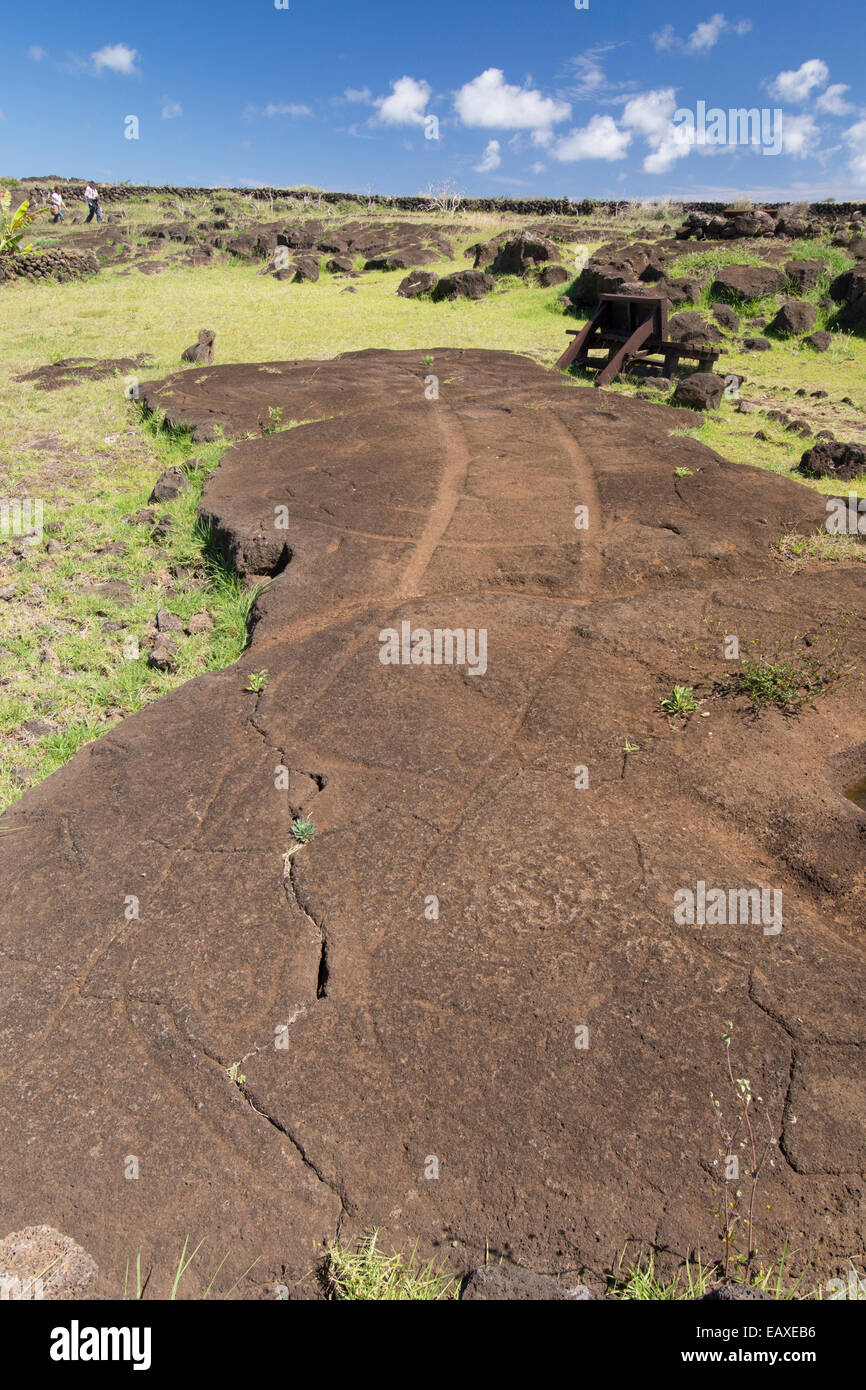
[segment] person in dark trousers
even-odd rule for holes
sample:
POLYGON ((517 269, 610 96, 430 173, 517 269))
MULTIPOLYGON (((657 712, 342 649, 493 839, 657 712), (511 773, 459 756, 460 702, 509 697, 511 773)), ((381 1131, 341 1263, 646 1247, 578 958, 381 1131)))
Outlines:
POLYGON ((51 195, 50 202, 52 218, 53 223, 64 222, 64 204, 60 187, 56 186, 51 195))
POLYGON ((89 223, 95 215, 98 224, 100 224, 102 219, 101 209, 99 203, 99 195, 98 190, 94 183, 90 181, 85 189, 84 196, 88 204, 89 210, 88 215, 84 222, 89 223))

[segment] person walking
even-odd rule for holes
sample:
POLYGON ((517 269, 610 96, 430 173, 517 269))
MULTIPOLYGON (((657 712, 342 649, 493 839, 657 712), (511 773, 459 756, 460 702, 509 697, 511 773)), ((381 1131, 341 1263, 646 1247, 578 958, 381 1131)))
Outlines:
POLYGON ((89 182, 84 191, 84 197, 88 204, 89 210, 88 215, 84 222, 89 223, 95 215, 98 224, 101 224, 102 218, 101 210, 99 202, 99 192, 93 181, 89 182))
POLYGON ((62 194, 60 187, 56 186, 51 194, 50 201, 52 220, 53 224, 64 222, 64 206, 62 194))

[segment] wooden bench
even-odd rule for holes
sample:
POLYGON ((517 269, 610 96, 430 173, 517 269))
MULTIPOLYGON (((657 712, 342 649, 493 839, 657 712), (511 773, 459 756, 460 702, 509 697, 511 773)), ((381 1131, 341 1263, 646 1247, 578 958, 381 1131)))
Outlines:
POLYGON ((675 370, 681 358, 694 360, 711 368, 723 351, 718 346, 672 342, 667 337, 667 300, 661 297, 603 294, 592 318, 581 330, 566 330, 574 338, 556 364, 561 371, 573 365, 598 368, 594 385, 599 387, 609 384, 631 360, 645 361, 655 356, 662 355, 662 374, 667 377, 675 370), (606 351, 606 361, 592 360, 589 355, 592 349, 606 351))

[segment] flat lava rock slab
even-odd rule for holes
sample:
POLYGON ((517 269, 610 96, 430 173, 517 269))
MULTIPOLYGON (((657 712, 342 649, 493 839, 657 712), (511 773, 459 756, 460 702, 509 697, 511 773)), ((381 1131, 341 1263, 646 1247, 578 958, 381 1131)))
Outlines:
POLYGON ((688 413, 577 386, 523 357, 432 348, 429 353, 361 352, 331 361, 197 368, 146 387, 148 404, 199 430, 219 421, 236 436, 262 427, 274 406, 301 425, 230 447, 201 503, 219 543, 247 575, 276 574, 257 602, 251 647, 234 667, 193 680, 88 746, 5 814, 0 836, 2 1206, 9 1231, 43 1220, 80 1243, 98 1261, 101 1294, 122 1288, 125 1261, 141 1247, 163 1294, 187 1234, 213 1257, 188 1276, 192 1296, 228 1249, 227 1286, 255 1259, 254 1281, 307 1289, 326 1241, 381 1228, 381 1243, 443 1255, 456 1274, 502 1259, 576 1283, 583 1272, 600 1277, 634 1241, 681 1259, 698 1248, 713 1258, 717 1145, 709 1091, 730 1111, 722 1033, 733 1020, 735 1075, 748 1077, 778 1126, 782 1144, 761 1186, 759 1245, 830 1271, 862 1244, 863 1098, 864 813, 842 796, 866 750, 866 712, 856 675, 839 680, 796 721, 711 694, 728 633, 761 652, 837 633, 840 665, 862 672, 866 655, 863 566, 784 568, 773 550, 779 535, 823 525, 823 498, 773 474, 736 466, 680 434, 688 413), (698 885, 782 890, 784 929, 768 936, 760 925, 678 925, 674 894, 698 885), (383 632, 486 634, 485 664, 382 664, 383 632), (675 682, 696 684, 706 703, 688 722, 668 722, 657 705, 675 682), (293 816, 312 816, 317 834, 285 863, 293 816), (245 689, 258 670, 269 676, 257 695, 245 689))

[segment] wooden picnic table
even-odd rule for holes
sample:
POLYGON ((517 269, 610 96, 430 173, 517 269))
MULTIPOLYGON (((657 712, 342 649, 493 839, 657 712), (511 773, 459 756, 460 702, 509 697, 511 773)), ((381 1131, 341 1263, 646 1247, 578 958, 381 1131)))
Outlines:
POLYGON ((631 360, 645 361, 660 354, 663 358, 662 373, 668 378, 683 358, 712 366, 724 350, 712 344, 693 344, 670 341, 667 336, 667 301, 664 297, 603 294, 592 318, 581 330, 566 330, 574 338, 556 364, 560 370, 573 365, 598 368, 594 384, 599 387, 609 384, 631 360), (593 361, 588 355, 592 349, 606 351, 606 362, 593 361))

